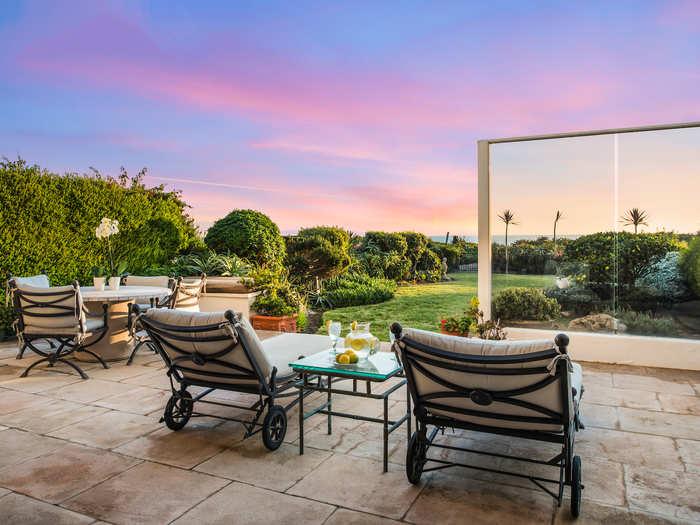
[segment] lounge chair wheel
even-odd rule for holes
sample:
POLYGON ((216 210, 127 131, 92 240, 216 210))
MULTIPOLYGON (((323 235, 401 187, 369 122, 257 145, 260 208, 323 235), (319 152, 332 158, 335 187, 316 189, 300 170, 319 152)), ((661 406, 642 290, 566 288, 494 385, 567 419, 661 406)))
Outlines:
POLYGON ((164 415, 164 420, 168 428, 175 431, 183 428, 189 420, 193 411, 193 403, 191 394, 187 390, 177 395, 172 395, 166 405, 164 415))
POLYGON ((582 488, 581 481, 581 460, 580 456, 574 456, 572 464, 572 474, 571 497, 571 504, 570 509, 573 517, 578 517, 580 513, 582 488))
POLYGON ((264 419, 263 424, 262 435, 264 444, 269 450, 274 451, 280 447, 286 434, 287 424, 287 420, 286 413, 282 407, 278 405, 272 405, 269 409, 264 419))
POLYGON ((407 477, 410 483, 415 484, 419 483, 426 460, 425 459, 427 450, 425 444, 421 443, 416 432, 413 434, 408 445, 406 460, 406 471, 407 477))

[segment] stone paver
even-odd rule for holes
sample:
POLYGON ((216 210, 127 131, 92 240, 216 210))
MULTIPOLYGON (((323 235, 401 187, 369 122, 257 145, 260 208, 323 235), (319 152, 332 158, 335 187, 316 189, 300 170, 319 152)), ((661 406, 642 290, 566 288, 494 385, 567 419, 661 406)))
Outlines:
POLYGON ((50 433, 51 436, 68 440, 96 447, 109 449, 116 447, 159 428, 160 424, 156 418, 116 411, 112 411, 68 426, 50 433))
POLYGON ((323 463, 323 467, 314 470, 288 491, 288 493, 390 518, 399 519, 403 516, 419 493, 420 488, 407 483, 403 469, 391 469, 388 473, 382 473, 381 462, 349 457, 344 455, 335 455, 323 463))
POLYGON ((63 504, 67 508, 90 515, 109 522, 123 524, 160 524, 170 522, 192 507, 228 484, 229 481, 202 474, 148 462, 139 465, 95 486, 63 504))
MULTIPOLYGON (((243 425, 211 418, 193 418, 184 429, 174 432, 159 422, 170 388, 160 357, 144 351, 130 368, 115 362, 109 371, 87 363, 91 380, 83 381, 67 370, 42 368, 23 381, 18 376, 36 356, 15 360, 16 346, 0 343, 0 523, 10 523, 114 523, 303 523, 389 525, 400 523, 552 523, 657 525, 700 521, 696 494, 700 493, 700 372, 669 370, 584 363, 583 430, 576 437, 575 453, 582 456, 584 485, 582 514, 574 523, 568 511, 569 488, 561 508, 527 480, 458 467, 424 475, 418 487, 408 483, 405 476, 406 430, 403 426, 390 438, 389 473, 381 473, 381 425, 334 418, 332 435, 327 435, 324 415, 305 421, 305 456, 298 456, 298 411, 289 411, 286 441, 278 451, 268 452, 259 434, 243 441, 243 425)), ((558 453, 557 445, 449 429, 437 439, 447 444, 547 460, 558 453)), ((556 476, 554 468, 435 448, 431 455, 483 466, 556 476)), ((334 409, 376 416, 382 412, 381 402, 340 397, 334 398, 334 409)), ((256 398, 218 390, 209 399, 250 405, 256 398)), ((221 416, 251 416, 248 412, 216 406, 200 407, 221 416)), ((392 419, 406 410, 402 391, 389 405, 392 419)), ((322 401, 320 395, 308 397, 307 409, 322 401)))
POLYGON ((311 448, 305 449, 304 455, 299 455, 297 446, 283 443, 277 451, 270 453, 264 446, 258 436, 258 439, 248 439, 217 455, 199 465, 195 470, 230 479, 239 481, 274 490, 285 491, 311 472, 325 460, 331 456, 330 452, 311 448))
POLYGON ((0 513, 3 525, 85 525, 94 523, 94 519, 90 517, 19 494, 13 493, 0 498, 0 513))
POLYGON ((271 523, 283 525, 316 524, 321 525, 334 510, 333 506, 236 482, 235 481, 189 511, 174 523, 178 525, 185 525, 195 523, 205 523, 215 525, 226 525, 230 524, 251 525, 271 523))
POLYGON ((0 471, 0 485, 21 493, 52 503, 58 503, 91 487, 98 483, 131 467, 140 461, 102 450, 76 445, 68 445, 56 451, 0 471))

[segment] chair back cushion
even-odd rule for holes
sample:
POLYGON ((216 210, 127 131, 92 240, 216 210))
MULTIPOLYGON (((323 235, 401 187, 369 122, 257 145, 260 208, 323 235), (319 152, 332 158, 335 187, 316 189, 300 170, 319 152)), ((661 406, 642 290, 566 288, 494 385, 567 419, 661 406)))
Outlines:
POLYGON ((79 289, 71 285, 59 287, 37 287, 15 282, 17 287, 15 293, 15 304, 18 310, 17 315, 22 317, 23 331, 29 334, 45 334, 50 335, 54 329, 56 335, 65 335, 82 332, 85 325, 85 319, 82 306, 82 300, 79 289))
POLYGON ((182 280, 176 285, 175 296, 173 306, 175 309, 193 312, 199 312, 199 304, 204 282, 202 279, 198 279, 191 281, 186 281, 182 280))
POLYGON ((178 358, 187 357, 174 364, 185 378, 199 381, 228 384, 257 385, 261 382, 255 370, 256 363, 264 381, 269 380, 272 370, 272 365, 265 354, 260 341, 248 321, 239 314, 235 314, 238 330, 231 332, 231 327, 223 312, 193 312, 184 310, 152 309, 145 313, 146 327, 151 337, 166 354, 168 365, 178 358), (200 364, 190 359, 196 353, 205 358, 205 362, 200 364), (177 328, 193 328, 200 327, 202 331, 181 332, 177 328), (241 343, 242 337, 248 349, 248 354, 241 343), (154 321, 159 325, 149 325, 148 321, 154 321))
POLYGON ((48 276, 44 274, 39 274, 34 276, 22 277, 12 277, 16 284, 17 285, 26 285, 41 288, 46 288, 50 287, 48 276))
POLYGON ((561 431, 563 425, 550 421, 564 414, 561 377, 550 374, 547 366, 560 354, 552 341, 489 341, 459 337, 407 328, 403 330, 402 341, 407 344, 405 356, 410 369, 409 380, 414 386, 418 402, 424 401, 429 413, 485 426, 529 430, 561 431), (411 341, 427 346, 428 350, 411 346, 411 341), (543 418, 538 422, 525 420, 528 418, 543 418), (509 392, 523 390, 519 395, 509 392), (488 417, 502 414, 504 418, 488 417), (471 396, 475 390, 481 391, 471 396))
POLYGON ((144 276, 128 275, 125 279, 125 286, 150 286, 168 288, 170 287, 170 277, 166 276, 144 276))

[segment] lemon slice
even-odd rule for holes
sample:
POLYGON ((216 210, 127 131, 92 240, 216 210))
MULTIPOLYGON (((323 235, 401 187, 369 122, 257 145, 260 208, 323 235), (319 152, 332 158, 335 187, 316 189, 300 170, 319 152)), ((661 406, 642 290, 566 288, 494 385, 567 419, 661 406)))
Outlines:
POLYGON ((354 330, 355 330, 357 326, 357 322, 355 321, 354 320, 351 324, 351 329, 354 330))
POLYGON ((332 322, 332 321, 333 320, 329 319, 326 324, 327 331, 329 329, 332 322))
POLYGON ((351 357, 346 354, 339 354, 336 358, 337 362, 340 364, 350 364, 350 358, 351 357))
POLYGON ((356 351, 361 351, 364 347, 366 343, 366 341, 362 339, 353 339, 351 342, 351 348, 356 351))

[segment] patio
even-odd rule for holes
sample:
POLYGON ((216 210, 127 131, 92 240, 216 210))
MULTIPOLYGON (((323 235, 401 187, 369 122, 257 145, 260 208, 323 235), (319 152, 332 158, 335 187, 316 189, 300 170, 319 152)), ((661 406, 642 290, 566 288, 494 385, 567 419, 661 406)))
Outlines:
MULTIPOLYGON (((35 356, 15 360, 16 344, 7 342, 0 347, 0 513, 4 523, 170 523, 377 523, 464 523, 467 515, 472 523, 570 523, 567 503, 558 510, 551 498, 526 481, 461 469, 426 474, 417 488, 407 482, 403 466, 406 450, 406 426, 390 436, 390 472, 381 474, 381 426, 359 421, 334 419, 334 435, 327 436, 322 415, 307 421, 304 456, 297 454, 298 426, 296 407, 290 414, 286 442, 277 452, 268 452, 257 435, 243 442, 241 424, 205 419, 194 420, 177 433, 158 422, 170 388, 159 357, 144 350, 130 367, 120 363, 105 371, 99 365, 85 364, 90 380, 85 381, 65 368, 36 370, 24 380, 17 377, 35 356)), ((577 434, 576 453, 583 457, 584 501, 578 523, 671 523, 700 521, 700 372, 583 363, 585 388, 582 414, 586 429, 577 434)), ((497 453, 544 452, 540 443, 536 450, 527 450, 510 438, 446 432, 446 438, 455 445, 482 447, 497 453)), ((334 403, 340 410, 379 416, 382 406, 373 400, 339 397, 334 403)), ((406 410, 401 393, 391 403, 396 415, 406 410)), ((457 453, 444 451, 452 460, 457 453)))

